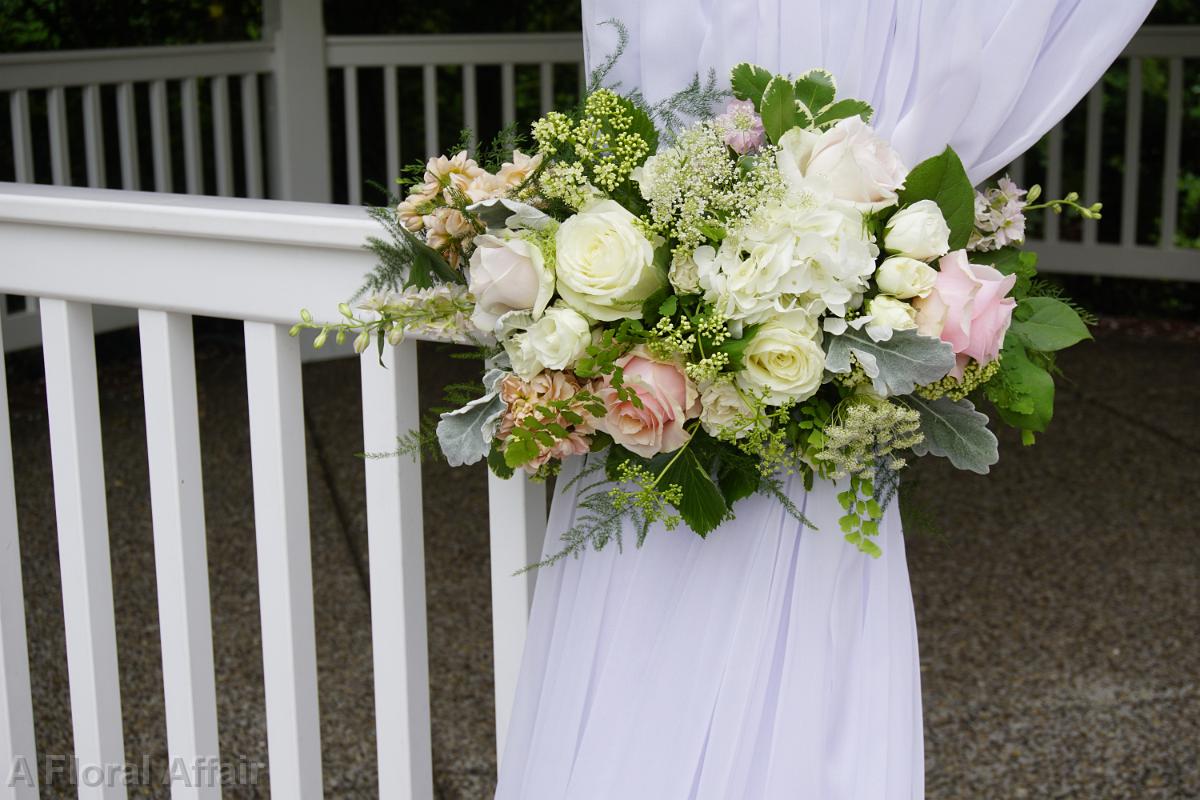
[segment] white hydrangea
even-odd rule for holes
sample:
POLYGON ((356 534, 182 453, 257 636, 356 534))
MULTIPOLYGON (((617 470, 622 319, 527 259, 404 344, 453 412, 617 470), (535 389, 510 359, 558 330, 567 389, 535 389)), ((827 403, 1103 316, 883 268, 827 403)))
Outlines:
POLYGON ((731 231, 718 248, 700 247, 695 252, 699 282, 707 300, 728 318, 754 324, 779 311, 802 306, 812 314, 833 313, 841 317, 867 287, 879 250, 865 230, 862 214, 847 203, 838 201, 818 202, 811 193, 793 192, 780 201, 768 202, 745 223, 731 231))

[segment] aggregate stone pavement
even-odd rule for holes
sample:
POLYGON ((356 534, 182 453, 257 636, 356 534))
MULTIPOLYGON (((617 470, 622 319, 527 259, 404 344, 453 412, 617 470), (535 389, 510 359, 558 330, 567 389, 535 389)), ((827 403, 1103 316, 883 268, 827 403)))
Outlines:
MULTIPOLYGON (((904 503, 920 521, 908 528, 908 553, 919 625, 926 726, 927 798, 1200 798, 1200 501, 1199 344, 1127 338, 1111 333, 1061 359, 1070 381, 1060 388, 1055 427, 1030 449, 1005 436, 1002 462, 988 478, 960 473, 932 458, 913 468, 904 503)), ((332 798, 377 797, 362 472, 359 367, 352 359, 306 364, 304 371, 307 453, 325 796, 332 798)), ((238 325, 200 320, 196 348, 221 751, 223 759, 247 766, 268 764, 244 368, 238 325)), ((495 776, 485 472, 480 467, 455 470, 431 462, 423 475, 435 784, 440 800, 487 798, 495 776)), ((165 725, 137 334, 118 331, 98 338, 99 380, 126 754, 132 764, 149 757, 154 778, 166 767, 165 725)), ((43 375, 37 350, 8 357, 23 574, 39 755, 70 755, 72 741, 43 375)), ((473 376, 475 364, 448 358, 443 347, 421 345, 421 396, 425 408, 438 400, 438 384, 473 376)), ((226 798, 269 797, 269 766, 260 766, 257 784, 226 787, 226 798)), ((159 783, 132 787, 130 797, 165 797, 159 783)), ((71 796, 74 791, 61 776, 42 796, 71 796)))

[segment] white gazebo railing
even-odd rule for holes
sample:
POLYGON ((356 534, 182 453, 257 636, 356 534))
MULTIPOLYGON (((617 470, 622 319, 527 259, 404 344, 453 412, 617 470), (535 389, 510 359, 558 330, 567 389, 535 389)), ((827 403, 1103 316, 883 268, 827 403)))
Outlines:
MULTIPOLYGON (((357 207, 0 184, 0 292, 40 299, 76 765, 120 770, 124 755, 92 319, 92 304, 135 309, 140 324, 169 757, 189 765, 214 763, 218 756, 215 691, 191 315, 225 317, 244 321, 270 776, 274 797, 319 798, 322 784, 299 342, 287 335, 301 306, 332 320, 337 301, 353 293, 371 260, 360 244, 373 227, 357 207)), ((433 798, 420 466, 407 459, 365 461, 380 797, 433 798)), ((543 488, 520 479, 490 482, 497 742, 502 747, 527 620, 533 576, 512 577, 513 571, 537 558, 545 521, 543 488)), ((0 356, 0 764, 36 763, 7 404, 0 356)), ((386 349, 383 367, 372 350, 361 358, 365 451, 387 450, 418 422, 416 343, 386 349)), ((124 798, 124 786, 80 786, 80 797, 124 798)), ((216 797, 220 792, 176 784, 172 797, 216 797)), ((5 786, 0 797, 36 798, 36 788, 5 786)))

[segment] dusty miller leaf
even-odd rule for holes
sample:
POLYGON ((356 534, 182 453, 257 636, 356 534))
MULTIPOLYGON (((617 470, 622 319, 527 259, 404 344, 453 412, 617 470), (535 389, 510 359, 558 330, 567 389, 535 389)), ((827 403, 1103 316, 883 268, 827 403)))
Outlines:
POLYGON ((986 475, 990 467, 999 461, 998 440, 988 427, 988 417, 975 409, 972 403, 965 399, 956 402, 944 397, 929 402, 916 394, 902 400, 920 414, 920 423, 924 441, 912 449, 919 456, 927 453, 948 458, 956 468, 986 475))
POLYGON ((850 373, 852 366, 852 355, 871 379, 876 392, 884 396, 906 395, 912 393, 916 386, 934 382, 944 377, 955 366, 955 356, 952 346, 941 340, 919 334, 916 330, 896 330, 887 342, 876 342, 864 331, 847 328, 842 334, 827 338, 826 369, 835 374, 850 373))
POLYGON ((496 432, 506 405, 496 392, 491 392, 456 410, 442 414, 436 428, 439 443, 449 465, 454 467, 474 463, 488 456, 496 432))

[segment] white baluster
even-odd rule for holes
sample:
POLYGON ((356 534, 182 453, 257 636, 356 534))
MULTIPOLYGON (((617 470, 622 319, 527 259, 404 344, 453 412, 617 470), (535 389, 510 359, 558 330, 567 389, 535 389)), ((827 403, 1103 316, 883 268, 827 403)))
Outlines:
POLYGON ((489 522, 490 526, 497 759, 502 758, 508 726, 511 716, 535 583, 536 570, 514 575, 520 569, 540 561, 546 526, 545 487, 528 479, 521 470, 512 478, 504 481, 489 472, 489 522))
POLYGON ((1183 58, 1176 57, 1169 59, 1167 112, 1164 154, 1162 206, 1160 240, 1160 247, 1174 249, 1178 212, 1179 183, 1178 179, 1183 121, 1183 58))
POLYGON ((154 175, 154 190, 160 192, 172 192, 172 172, 169 124, 167 106, 167 86, 165 81, 158 80, 150 83, 150 103, 151 145, 154 175))
POLYGON ((202 194, 204 190, 203 183, 203 169, 200 133, 198 80, 194 78, 187 78, 181 81, 181 97, 184 149, 185 185, 187 194, 202 194))
MULTIPOLYGON (((1104 82, 1102 78, 1088 93, 1086 111, 1086 133, 1083 201, 1088 204, 1096 202, 1100 199, 1100 171, 1101 165, 1104 82)), ((1096 244, 1099 224, 1094 220, 1083 220, 1083 240, 1085 244, 1096 244)))
POLYGON ((426 155, 432 157, 438 154, 440 148, 439 141, 437 97, 437 75, 435 65, 427 64, 422 68, 424 130, 426 155))
POLYGON ((37 785, 39 766, 36 756, 31 698, 20 553, 2 335, 0 330, 0 796, 7 800, 38 800, 37 785))
POLYGON ((390 189, 395 186, 392 182, 400 176, 400 146, 399 117, 397 91, 397 70, 395 66, 386 66, 383 71, 384 79, 385 146, 386 150, 387 185, 390 189))
POLYGON ((477 76, 475 64, 464 64, 462 68, 463 112, 464 126, 469 132, 469 149, 473 155, 477 152, 478 144, 478 119, 477 76))
POLYGON ((1142 66, 1140 58, 1130 58, 1126 108, 1125 142, 1123 176, 1120 243, 1125 246, 1135 246, 1137 241, 1138 197, 1143 94, 1142 89, 1142 66))
POLYGON ((348 204, 353 205, 360 205, 362 201, 362 188, 359 119, 357 69, 349 65, 343 71, 344 104, 343 104, 346 144, 347 184, 348 204))
POLYGON ((82 99, 84 130, 84 142, 87 183, 90 188, 104 188, 106 183, 105 174, 105 158, 103 138, 103 124, 101 106, 100 87, 96 85, 86 85, 82 91, 82 99))
POLYGON ((123 769, 124 755, 119 684, 93 328, 90 305, 54 299, 41 300, 48 411, 53 472, 74 747, 79 772, 81 800, 123 800, 126 796, 124 782, 107 780, 110 771, 123 769))
MULTIPOLYGON (((1063 124, 1060 122, 1052 128, 1049 134, 1047 144, 1047 174, 1045 190, 1046 196, 1052 198, 1062 197, 1063 124)), ((1059 239, 1059 228, 1060 216, 1048 208, 1044 213, 1044 241, 1053 242, 1059 239)))
POLYGON ((288 328, 268 323, 245 322, 247 378, 269 758, 272 795, 293 800, 308 800, 322 797, 322 783, 311 562, 299 341, 288 336, 288 328))
MULTIPOLYGON (((379 784, 380 797, 392 800, 433 798, 426 604, 420 465, 407 457, 365 460, 379 784)), ((361 356, 361 373, 365 451, 372 452, 392 450, 398 437, 419 426, 416 343, 409 341, 397 347, 385 347, 383 367, 373 347, 361 356)))
POLYGON ((252 73, 241 76, 242 136, 247 197, 258 199, 263 197, 262 151, 261 138, 261 120, 259 106, 258 74, 252 73))
POLYGON ((171 791, 173 800, 214 800, 221 796, 220 780, 214 781, 210 766, 219 762, 216 701, 195 374, 191 316, 144 309, 139 314, 148 457, 154 533, 160 631, 168 744, 171 763, 184 765, 186 772, 172 770, 171 791))
POLYGON ((28 96, 27 90, 13 90, 9 96, 10 117, 16 182, 23 183, 34 183, 31 129, 28 96))
POLYGON ((123 189, 136 191, 139 187, 139 155, 137 141, 137 121, 134 84, 126 82, 117 86, 118 129, 119 149, 123 189))
POLYGON ((516 120, 515 95, 515 69, 512 63, 501 64, 501 91, 502 125, 506 127, 513 125, 516 120))
POLYGON ((545 115, 554 109, 554 79, 553 64, 548 62, 544 62, 539 65, 540 114, 545 115))
POLYGON ((210 80, 210 97, 212 109, 212 116, 214 151, 214 162, 218 196, 228 196, 233 195, 233 165, 228 80, 227 76, 217 76, 210 80))
POLYGON ((71 178, 68 123, 65 102, 65 90, 59 86, 48 90, 46 95, 47 105, 52 181, 53 185, 71 185, 71 178))

